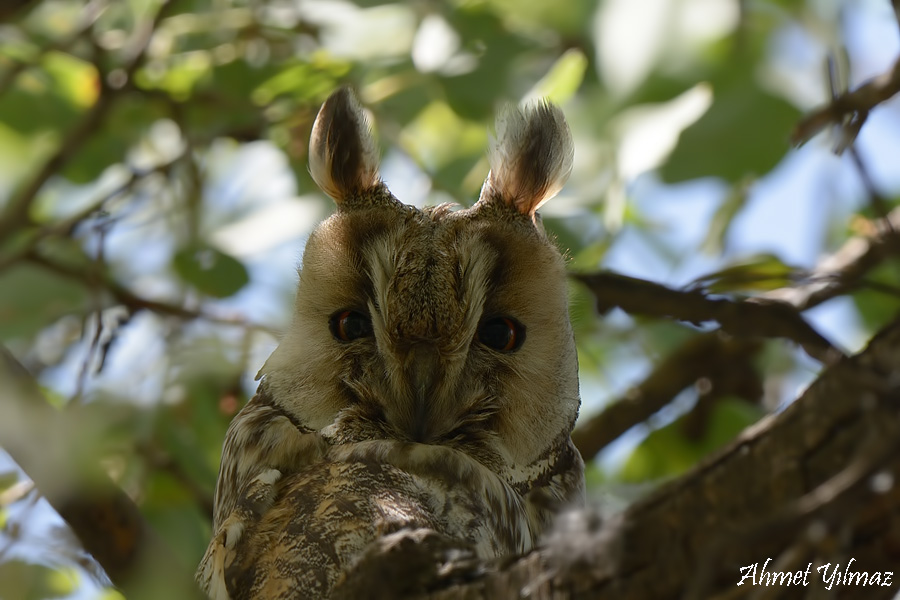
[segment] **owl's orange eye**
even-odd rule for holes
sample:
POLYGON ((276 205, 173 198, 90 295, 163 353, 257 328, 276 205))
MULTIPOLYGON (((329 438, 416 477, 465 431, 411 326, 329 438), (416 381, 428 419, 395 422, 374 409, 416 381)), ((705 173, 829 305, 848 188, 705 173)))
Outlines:
POLYGON ((372 325, 368 316, 352 310, 345 310, 334 314, 331 318, 329 324, 332 335, 338 340, 344 342, 349 342, 360 338, 372 336, 372 325))
POLYGON ((521 346, 525 338, 525 327, 510 317, 493 317, 482 322, 477 332, 477 339, 480 343, 489 348, 502 352, 514 352, 521 346))

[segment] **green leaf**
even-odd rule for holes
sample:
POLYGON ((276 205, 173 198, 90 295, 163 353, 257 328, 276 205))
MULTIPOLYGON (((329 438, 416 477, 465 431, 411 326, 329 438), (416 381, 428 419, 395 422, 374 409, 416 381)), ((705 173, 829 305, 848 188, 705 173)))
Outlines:
POLYGON ((853 293, 852 297, 861 318, 867 329, 871 331, 877 331, 896 318, 900 307, 900 287, 898 283, 900 279, 900 261, 894 260, 882 263, 868 273, 865 279, 865 285, 853 293))
POLYGON ((701 287, 710 292, 717 293, 725 293, 743 291, 768 291, 788 286, 795 282, 804 275, 805 271, 785 264, 777 256, 769 254, 762 254, 747 259, 739 263, 698 278, 693 282, 692 286, 701 287))
POLYGON ((249 282, 249 275, 244 265, 232 256, 226 254, 215 248, 199 246, 184 249, 176 253, 173 259, 173 267, 180 277, 203 293, 220 298, 228 297, 236 293, 249 282))
POLYGON ((629 482, 649 481, 678 475, 686 471, 707 455, 726 444, 745 428, 759 419, 764 414, 761 409, 746 402, 734 399, 722 399, 711 410, 710 419, 703 438, 696 440, 687 439, 682 430, 682 418, 651 433, 632 453, 624 465, 620 474, 622 480, 629 482))
POLYGON ((66 596, 72 593, 77 583, 77 573, 72 569, 54 569, 41 565, 31 564, 15 559, 0 563, 0 597, 4 600, 42 600, 66 596))
POLYGON ((546 98, 555 103, 562 104, 571 98, 581 85, 588 65, 587 57, 580 49, 574 48, 568 50, 561 56, 557 60, 546 75, 537 83, 532 91, 533 95, 546 98))
POLYGON ((123 162, 129 149, 139 141, 154 121, 164 116, 160 106, 137 96, 124 96, 111 107, 109 113, 100 129, 88 139, 62 172, 73 183, 88 183, 100 176, 105 169, 114 164, 123 162))
POLYGON ((472 4, 447 16, 450 24, 461 36, 462 50, 477 57, 478 65, 474 70, 463 75, 440 78, 447 102, 456 113, 465 119, 484 121, 493 117, 496 99, 508 96, 506 74, 510 73, 512 63, 528 46, 520 39, 505 29, 504 24, 498 16, 479 4, 472 4))
POLYGON ((1 494, 8 489, 17 483, 19 479, 18 473, 14 471, 6 471, 4 472, 0 472, 0 494, 1 494))
POLYGON ((200 81, 210 75, 212 64, 212 57, 210 52, 204 51, 195 51, 188 53, 171 56, 166 69, 157 78, 151 78, 147 71, 137 71, 136 78, 137 84, 145 88, 155 87, 164 90, 177 101, 184 101, 189 98, 200 81))
POLYGON ((99 92, 97 71, 93 66, 70 55, 57 52, 48 52, 37 66, 24 70, 15 80, 15 84, 0 96, 0 114, 4 125, 22 134, 33 134, 46 131, 62 132, 73 126, 79 116, 96 101, 99 92))
POLYGON ((197 557, 202 555, 209 541, 208 518, 201 511, 191 490, 166 471, 156 469, 147 475, 142 510, 155 531, 159 532, 168 541, 177 559, 188 569, 196 564, 197 557))
POLYGON ((287 96, 297 100, 309 102, 318 102, 325 98, 335 87, 338 80, 350 71, 350 63, 333 59, 327 55, 321 53, 313 55, 313 61, 296 62, 287 65, 276 74, 260 84, 253 90, 251 97, 257 105, 267 105, 277 98, 287 96))
POLYGON ((68 54, 57 52, 50 52, 43 58, 43 67, 53 80, 53 92, 69 104, 80 109, 88 108, 96 102, 100 92, 99 75, 92 64, 68 54))
POLYGON ((406 151, 430 172, 438 173, 447 166, 456 167, 451 174, 452 181, 446 181, 450 186, 457 185, 464 174, 459 168, 461 164, 453 164, 456 159, 463 157, 480 156, 487 141, 487 132, 481 124, 462 120, 446 103, 435 101, 425 108, 414 121, 406 126, 401 133, 400 141, 406 151))
POLYGON ((782 158, 789 148, 789 134, 801 114, 793 105, 762 90, 750 78, 724 79, 719 82, 713 82, 714 100, 709 110, 696 122, 683 131, 675 149, 660 171, 662 178, 670 183, 708 176, 718 176, 734 184, 749 175, 762 175, 770 171, 782 158))
POLYGON ((26 265, 18 265, 0 273, 0 288, 3 292, 0 296, 0 338, 4 340, 29 337, 61 316, 83 310, 88 306, 89 298, 87 290, 81 284, 60 277, 40 268, 26 265))
POLYGON ((753 181, 749 178, 734 185, 727 196, 723 199, 712 218, 705 238, 701 245, 702 250, 711 254, 719 254, 722 250, 733 220, 739 214, 746 204, 753 181))

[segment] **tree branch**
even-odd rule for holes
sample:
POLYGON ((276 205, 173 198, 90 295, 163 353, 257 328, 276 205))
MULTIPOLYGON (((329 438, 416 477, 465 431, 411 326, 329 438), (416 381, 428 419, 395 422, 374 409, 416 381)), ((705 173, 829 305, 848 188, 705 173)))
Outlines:
POLYGON ((29 254, 33 253, 42 241, 53 236, 69 236, 81 223, 103 210, 108 203, 119 196, 132 190, 141 180, 155 173, 166 173, 178 162, 182 159, 184 155, 180 155, 176 158, 147 170, 132 170, 127 179, 119 186, 88 204, 84 208, 72 215, 62 220, 44 225, 36 230, 23 232, 10 253, 5 255, 0 255, 0 271, 5 269, 27 258, 29 254))
POLYGON ((835 97, 825 106, 804 117, 795 127, 790 140, 796 145, 804 143, 830 124, 841 125, 844 130, 843 148, 849 146, 868 117, 869 112, 877 106, 900 92, 900 59, 898 59, 890 70, 864 83, 855 90, 845 92, 835 97))
POLYGON ((597 300, 597 309, 602 315, 617 306, 631 314, 679 319, 696 325, 716 320, 724 331, 736 336, 753 337, 782 337, 796 342, 812 357, 826 364, 832 363, 842 355, 831 343, 812 328, 794 307, 787 303, 771 299, 757 298, 742 300, 732 300, 724 298, 711 298, 701 290, 680 291, 658 284, 607 271, 588 274, 577 274, 572 277, 588 286, 597 300))
POLYGON ((28 474, 42 494, 70 526, 87 551, 96 558, 112 581, 128 598, 147 599, 165 597, 202 598, 188 572, 174 560, 172 553, 153 532, 132 500, 100 470, 89 441, 80 436, 77 420, 71 411, 63 414, 48 405, 28 373, 5 348, 0 347, 0 385, 4 391, 3 398, 4 419, 0 419, 0 439, 3 447, 28 474))
POLYGON ((241 327, 265 332, 277 337, 278 332, 272 328, 262 325, 249 322, 240 316, 232 317, 214 314, 198 309, 186 308, 178 304, 145 298, 136 294, 121 284, 105 274, 93 273, 49 259, 35 250, 26 254, 23 258, 52 272, 86 285, 90 283, 100 286, 117 302, 133 313, 143 310, 147 310, 159 314, 186 320, 202 319, 216 323, 241 327))
POLYGON ((894 209, 886 218, 875 222, 874 230, 869 235, 852 237, 836 252, 822 260, 818 266, 805 278, 806 282, 798 286, 783 288, 764 294, 765 298, 786 302, 796 307, 801 311, 805 311, 826 301, 865 286, 864 277, 887 258, 900 256, 900 237, 897 233, 900 228, 900 209, 894 209))

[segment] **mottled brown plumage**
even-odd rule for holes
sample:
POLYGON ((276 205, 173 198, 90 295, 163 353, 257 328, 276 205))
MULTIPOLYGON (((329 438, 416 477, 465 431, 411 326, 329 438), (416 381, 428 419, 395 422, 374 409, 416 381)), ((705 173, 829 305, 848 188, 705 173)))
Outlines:
POLYGON ((567 314, 564 260, 544 232, 534 210, 560 190, 571 168, 572 142, 561 111, 549 104, 503 112, 491 156, 491 170, 478 202, 470 209, 452 210, 448 205, 420 210, 401 204, 378 178, 376 156, 367 121, 350 90, 337 91, 321 109, 311 137, 310 170, 318 185, 336 200, 338 211, 311 234, 303 258, 293 325, 262 369, 260 390, 234 420, 226 437, 216 496, 213 537, 197 576, 212 598, 273 599, 328 596, 364 551, 384 536, 416 531, 417 539, 436 535, 486 558, 530 550, 560 507, 583 501, 583 464, 569 437, 579 406, 576 352, 567 314))

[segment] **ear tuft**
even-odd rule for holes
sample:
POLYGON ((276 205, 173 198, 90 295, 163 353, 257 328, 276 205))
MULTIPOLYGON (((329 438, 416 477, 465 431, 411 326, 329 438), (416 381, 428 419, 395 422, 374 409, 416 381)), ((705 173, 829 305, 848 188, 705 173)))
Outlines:
POLYGON ((335 200, 339 207, 347 200, 360 196, 380 183, 378 172, 378 154, 371 133, 367 116, 349 87, 342 87, 333 93, 322 106, 316 118, 311 134, 309 152, 309 170, 318 187, 335 200))
POLYGON ((501 202, 515 209, 526 216, 533 217, 538 208, 562 189, 571 172, 574 153, 574 147, 569 129, 561 109, 545 100, 521 108, 513 106, 505 107, 497 117, 496 136, 489 154, 491 170, 481 191, 480 202, 501 202))

